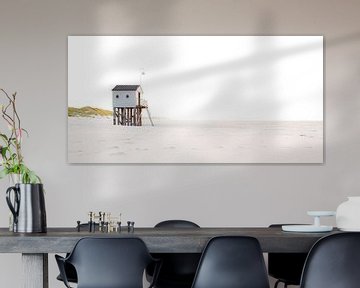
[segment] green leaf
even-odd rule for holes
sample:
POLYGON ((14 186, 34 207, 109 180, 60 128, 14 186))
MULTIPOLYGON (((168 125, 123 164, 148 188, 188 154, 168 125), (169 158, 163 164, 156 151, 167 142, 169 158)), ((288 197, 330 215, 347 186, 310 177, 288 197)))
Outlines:
POLYGON ((8 142, 8 137, 4 134, 0 133, 0 137, 2 138, 4 142, 8 142))
POLYGON ((29 137, 29 134, 27 130, 23 128, 20 129, 25 132, 27 137, 29 137))
POLYGON ((6 152, 8 151, 8 147, 2 147, 1 150, 1 156, 4 158, 6 158, 6 152))
POLYGON ((41 181, 40 177, 38 177, 34 171, 30 170, 27 166, 22 163, 18 165, 19 173, 21 174, 22 180, 23 183, 28 184, 28 183, 33 184, 41 183, 41 181))
POLYGON ((34 184, 39 183, 39 179, 37 175, 32 171, 27 175, 29 175, 30 183, 34 184))
POLYGON ((2 179, 9 174, 8 169, 5 168, 1 170, 0 173, 0 179, 2 179))

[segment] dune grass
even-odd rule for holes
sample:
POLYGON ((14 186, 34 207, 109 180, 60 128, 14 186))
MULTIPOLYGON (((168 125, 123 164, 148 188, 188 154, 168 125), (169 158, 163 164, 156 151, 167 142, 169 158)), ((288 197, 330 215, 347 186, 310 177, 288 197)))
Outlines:
POLYGON ((68 107, 68 117, 86 117, 105 116, 112 116, 113 112, 108 110, 98 108, 87 106, 79 108, 72 107, 68 107))

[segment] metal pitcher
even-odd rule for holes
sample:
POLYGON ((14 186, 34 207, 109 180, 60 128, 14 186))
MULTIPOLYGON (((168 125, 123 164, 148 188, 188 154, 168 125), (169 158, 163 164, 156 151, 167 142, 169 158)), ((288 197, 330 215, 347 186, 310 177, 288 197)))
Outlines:
POLYGON ((42 184, 15 184, 15 186, 9 187, 6 192, 6 200, 14 219, 13 222, 13 232, 32 233, 38 233, 47 232, 45 203, 44 193, 42 184), (10 197, 13 191, 13 197, 10 197))

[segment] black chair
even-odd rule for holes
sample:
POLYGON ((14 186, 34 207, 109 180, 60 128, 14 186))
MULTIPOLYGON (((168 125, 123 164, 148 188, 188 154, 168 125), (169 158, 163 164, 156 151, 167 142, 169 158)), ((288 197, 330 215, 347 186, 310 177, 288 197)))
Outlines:
MULTIPOLYGON (((75 283, 77 283, 77 274, 75 269, 74 266, 69 263, 65 262, 64 265, 65 269, 65 273, 67 277, 68 282, 75 283)), ((85 229, 88 230, 89 228, 89 224, 87 223, 83 223, 79 225, 81 230, 85 229)), ((61 274, 59 274, 56 279, 63 282, 63 278, 62 278, 61 274)), ((95 223, 95 229, 99 229, 99 224, 97 223, 95 223)), ((67 258, 69 255, 69 253, 67 253, 66 256, 67 258)))
MULTIPOLYGON (((70 255, 66 259, 56 254, 55 256, 60 272, 61 276, 66 287, 70 287, 65 270, 65 263, 69 263, 75 267, 78 281, 77 288, 91 288, 95 287, 108 288, 143 288, 143 274, 146 267, 151 263, 157 261, 151 257, 145 244, 141 239, 137 238, 83 238, 78 241, 70 255)), ((154 273, 156 281, 156 276, 160 265, 157 265, 154 273)), ((153 282, 150 286, 153 287, 153 282)))
POLYGON ((210 239, 202 255, 192 288, 269 288, 269 285, 266 268, 260 245, 256 238, 244 236, 221 236, 210 239))
MULTIPOLYGON (((64 272, 66 276, 68 282, 75 283, 77 283, 77 274, 74 266, 71 264, 67 262, 64 262, 64 272)), ((60 273, 56 278, 58 280, 64 282, 63 278, 60 273)), ((67 254, 66 256, 67 258, 69 254, 67 254)))
POLYGON ((360 287, 360 232, 349 232, 347 233, 342 233, 334 234, 322 238, 316 242, 310 251, 307 259, 305 265, 301 281, 301 288, 356 288, 360 287))
MULTIPOLYGON (((289 285, 300 285, 301 276, 304 265, 307 255, 307 253, 268 253, 268 274, 277 280, 273 288, 277 288, 280 283, 283 283, 285 288, 289 285)), ((268 227, 273 228, 279 228, 283 225, 289 225, 287 224, 273 224, 268 227)))
MULTIPOLYGON (((201 255, 200 253, 159 253, 155 254, 151 254, 162 261, 162 266, 155 284, 155 288, 190 288, 192 284, 196 271, 201 255)), ((174 229, 175 228, 200 228, 198 225, 190 221, 184 220, 167 220, 159 223, 155 225, 155 228, 161 229, 166 228, 174 229)), ((147 274, 146 276, 149 281, 151 281, 153 274, 153 268, 151 265, 147 270, 147 274)))
POLYGON ((193 222, 186 220, 167 220, 160 222, 153 227, 157 228, 200 228, 200 226, 193 222))

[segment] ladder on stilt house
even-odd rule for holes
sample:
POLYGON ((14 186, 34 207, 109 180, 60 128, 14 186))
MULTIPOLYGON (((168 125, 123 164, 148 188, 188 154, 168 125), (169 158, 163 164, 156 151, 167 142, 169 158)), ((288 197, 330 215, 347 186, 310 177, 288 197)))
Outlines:
POLYGON ((152 126, 154 126, 151 116, 150 112, 147 106, 146 109, 146 110, 150 121, 152 126))

